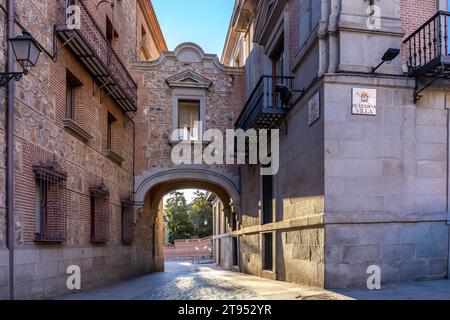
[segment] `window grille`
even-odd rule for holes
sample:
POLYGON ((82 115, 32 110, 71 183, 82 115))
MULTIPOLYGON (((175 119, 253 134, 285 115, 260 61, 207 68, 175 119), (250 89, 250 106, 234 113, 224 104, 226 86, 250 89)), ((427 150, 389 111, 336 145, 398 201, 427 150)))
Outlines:
POLYGON ((42 164, 33 166, 33 170, 35 174, 36 198, 36 205, 35 210, 36 216, 36 230, 34 240, 36 242, 53 242, 57 243, 66 241, 67 235, 67 191, 66 187, 67 173, 63 172, 55 161, 48 165, 42 164))
POLYGON ((90 199, 91 221, 91 243, 99 244, 103 244, 109 241, 109 219, 110 213, 109 196, 109 192, 106 188, 104 184, 100 184, 90 188, 90 199))

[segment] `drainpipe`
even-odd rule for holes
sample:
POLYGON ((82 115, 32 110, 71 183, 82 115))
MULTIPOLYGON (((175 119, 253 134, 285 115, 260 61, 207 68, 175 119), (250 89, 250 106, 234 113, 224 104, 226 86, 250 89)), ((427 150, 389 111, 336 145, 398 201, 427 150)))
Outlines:
POLYGON ((133 127, 133 139, 132 164, 132 172, 133 176, 132 187, 132 199, 130 200, 134 201, 135 199, 135 158, 136 150, 135 152, 136 144, 136 126, 134 121, 132 117, 130 117, 125 111, 125 115, 131 123, 133 127))
MULTIPOLYGON (((7 169, 6 175, 6 185, 7 223, 7 244, 9 252, 9 279, 10 299, 14 300, 14 218, 14 198, 13 194, 14 190, 14 143, 13 139, 14 131, 14 81, 8 81, 7 90, 7 120, 6 124, 7 128, 6 137, 6 143, 7 161, 6 165, 7 169)), ((8 39, 14 37, 15 33, 14 29, 15 25, 14 16, 15 18, 14 0, 8 0, 8 15, 7 19, 8 39)), ((11 43, 7 41, 8 46, 7 55, 7 72, 14 72, 14 58, 11 43)))

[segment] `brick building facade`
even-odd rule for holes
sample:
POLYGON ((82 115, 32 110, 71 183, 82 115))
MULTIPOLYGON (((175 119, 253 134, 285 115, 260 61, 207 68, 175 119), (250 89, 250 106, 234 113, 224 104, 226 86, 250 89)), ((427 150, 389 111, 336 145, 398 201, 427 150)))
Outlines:
MULTIPOLYGON (((83 290, 149 272, 154 268, 149 237, 142 236, 134 242, 132 209, 128 208, 124 201, 133 199, 134 155, 134 125, 131 118, 136 108, 137 87, 131 74, 131 64, 137 60, 151 60, 167 49, 150 1, 114 1, 114 10, 107 2, 98 5, 98 1, 75 1, 81 8, 81 29, 74 33, 64 28, 65 1, 47 1, 17 0, 15 4, 17 22, 30 32, 44 50, 36 67, 16 85, 15 96, 14 174, 15 294, 16 298, 41 298, 66 293, 66 269, 71 265, 77 265, 82 269, 83 290), (89 47, 92 51, 80 52, 77 46, 89 47), (97 73, 97 65, 102 65, 106 68, 97 73)), ((5 163, 2 155, 0 231, 0 298, 8 298, 9 269, 6 245, 5 180, 5 163)), ((5 139, 6 92, 1 88, 1 138, 5 139)), ((1 20, 2 47, 5 43, 5 17, 2 11, 1 20)), ((148 225, 138 225, 136 234, 150 234, 148 225)), ((5 48, 1 47, 1 60, 3 69, 5 60, 5 48)), ((2 153, 7 152, 2 141, 2 153)), ((7 0, 0 3, 5 8, 7 0)))

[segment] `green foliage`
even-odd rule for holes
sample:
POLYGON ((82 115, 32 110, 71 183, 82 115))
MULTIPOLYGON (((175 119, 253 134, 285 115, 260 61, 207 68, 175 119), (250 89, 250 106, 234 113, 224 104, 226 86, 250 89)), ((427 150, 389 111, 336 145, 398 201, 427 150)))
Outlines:
POLYGON ((190 220, 194 228, 194 232, 195 236, 199 238, 203 238, 212 235, 213 231, 213 221, 212 208, 207 199, 207 193, 197 192, 196 197, 192 202, 189 214, 190 220))
POLYGON ((167 222, 167 226, 169 230, 169 241, 173 243, 174 240, 179 239, 189 239, 193 234, 193 228, 191 222, 189 221, 188 206, 185 198, 183 193, 179 192, 175 192, 170 194, 165 210, 166 218, 167 222))
POLYGON ((169 231, 169 240, 172 244, 176 239, 193 239, 206 237, 212 235, 212 229, 213 225, 212 218, 212 206, 207 202, 207 193, 197 192, 196 197, 191 204, 188 205, 183 193, 179 192, 174 192, 170 194, 165 207, 165 218, 167 222, 167 226, 169 231))

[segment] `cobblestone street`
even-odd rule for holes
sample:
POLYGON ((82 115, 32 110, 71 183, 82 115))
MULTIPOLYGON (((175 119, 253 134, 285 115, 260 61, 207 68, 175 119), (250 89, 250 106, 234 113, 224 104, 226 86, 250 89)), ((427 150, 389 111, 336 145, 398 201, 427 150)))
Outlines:
POLYGON ((264 279, 257 277, 217 269, 212 265, 206 265, 194 266, 187 262, 167 262, 165 273, 157 273, 109 286, 89 291, 62 297, 63 300, 311 300, 324 299, 329 300, 346 299, 346 297, 326 290, 264 279))

